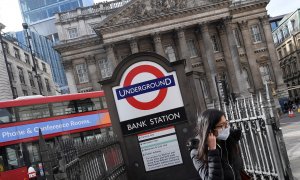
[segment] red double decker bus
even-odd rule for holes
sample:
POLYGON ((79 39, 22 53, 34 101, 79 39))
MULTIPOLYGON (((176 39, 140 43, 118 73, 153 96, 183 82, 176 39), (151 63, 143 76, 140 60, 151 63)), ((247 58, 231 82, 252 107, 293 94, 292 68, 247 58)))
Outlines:
POLYGON ((98 136, 102 136, 104 133, 111 132, 111 123, 104 94, 102 91, 93 92, 52 96, 29 96, 20 98, 13 100, 0 102, 0 180, 18 179, 23 180, 28 178, 27 170, 29 166, 34 168, 38 171, 41 160, 38 142, 39 128, 42 132, 48 145, 54 147, 55 138, 63 138, 70 135, 76 141, 81 141, 98 136))

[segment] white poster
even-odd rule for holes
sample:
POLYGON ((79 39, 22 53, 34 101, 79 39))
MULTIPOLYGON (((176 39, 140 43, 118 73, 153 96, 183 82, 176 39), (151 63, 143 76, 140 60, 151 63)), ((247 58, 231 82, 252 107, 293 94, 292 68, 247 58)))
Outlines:
POLYGON ((174 127, 170 127, 172 128, 166 128, 159 130, 153 131, 139 135, 138 137, 144 163, 146 171, 150 171, 159 169, 176 165, 181 164, 183 163, 178 143, 177 136, 176 136, 174 127))

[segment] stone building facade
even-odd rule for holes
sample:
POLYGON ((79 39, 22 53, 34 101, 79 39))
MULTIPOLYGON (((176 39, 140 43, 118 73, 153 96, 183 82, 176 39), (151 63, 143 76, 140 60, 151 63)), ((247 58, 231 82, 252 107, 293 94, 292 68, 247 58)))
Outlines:
POLYGON ((102 12, 96 16, 83 14, 84 9, 56 15, 56 24, 62 44, 55 47, 61 52, 65 69, 67 73, 68 83, 74 85, 73 92, 85 90, 85 89, 96 90, 101 88, 97 82, 103 78, 110 76, 113 68, 126 57, 133 53, 149 51, 162 55, 172 62, 181 59, 186 59, 186 72, 194 74, 196 87, 199 97, 204 97, 207 105, 212 105, 219 101, 219 96, 224 99, 224 92, 237 96, 255 93, 264 89, 264 84, 272 81, 276 89, 281 90, 285 87, 282 76, 274 45, 266 8, 270 0, 245 0, 241 1, 223 0, 168 0, 164 1, 154 0, 139 0, 125 1, 118 0, 109 2, 120 6, 111 5, 108 7, 117 7, 109 11, 101 9, 107 4, 103 3, 91 9, 95 11, 102 12), (78 33, 76 38, 71 38, 71 31, 74 27, 78 33), (87 34, 91 23, 96 34, 87 34), (85 71, 86 81, 81 81, 82 73, 85 71), (103 12, 110 15, 106 17, 103 12), (223 81, 223 86, 219 84, 223 81))
POLYGON ((277 54, 279 61, 283 74, 283 79, 289 90, 289 97, 292 98, 299 97, 300 95, 300 55, 300 9, 299 9, 289 14, 284 16, 284 18, 280 22, 277 28, 272 32, 274 41, 276 48, 277 54))
MULTIPOLYGON (((19 46, 17 41, 13 38, 9 36, 4 36, 3 39, 4 50, 0 45, 0 101, 8 100, 21 96, 37 95, 40 94, 37 81, 36 74, 33 68, 33 61, 30 52, 23 49, 19 46), (6 56, 8 64, 8 72, 7 70, 4 58, 4 52, 6 56), (12 89, 10 88, 9 75, 12 81, 12 89)), ((54 85, 51 72, 50 65, 46 63, 40 59, 36 58, 37 68, 38 66, 37 72, 40 76, 42 93, 44 96, 53 95, 56 93, 56 88, 54 85)))

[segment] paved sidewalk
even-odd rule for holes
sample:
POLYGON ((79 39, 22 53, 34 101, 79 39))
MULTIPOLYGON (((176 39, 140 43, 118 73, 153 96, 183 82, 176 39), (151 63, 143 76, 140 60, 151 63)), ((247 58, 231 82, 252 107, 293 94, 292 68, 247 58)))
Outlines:
POLYGON ((283 133, 284 140, 286 145, 287 151, 289 157, 290 163, 295 180, 300 180, 300 140, 299 142, 300 136, 300 113, 296 112, 295 115, 297 116, 293 118, 289 118, 287 114, 282 115, 280 121, 281 126, 283 133))

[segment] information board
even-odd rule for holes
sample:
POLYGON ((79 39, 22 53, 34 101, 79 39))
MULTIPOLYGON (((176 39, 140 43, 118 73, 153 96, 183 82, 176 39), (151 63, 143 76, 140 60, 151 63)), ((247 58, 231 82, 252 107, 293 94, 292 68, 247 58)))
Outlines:
POLYGON ((139 144, 141 150, 146 171, 150 171, 177 165, 183 163, 178 143, 177 137, 175 132, 175 128, 173 126, 171 127, 165 128, 141 134, 138 135, 139 144))

